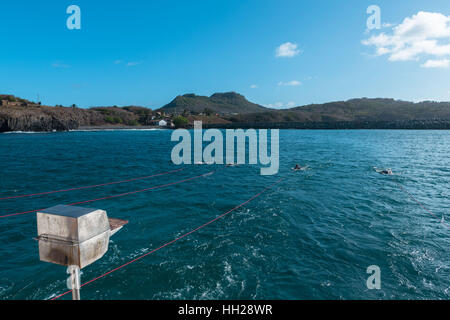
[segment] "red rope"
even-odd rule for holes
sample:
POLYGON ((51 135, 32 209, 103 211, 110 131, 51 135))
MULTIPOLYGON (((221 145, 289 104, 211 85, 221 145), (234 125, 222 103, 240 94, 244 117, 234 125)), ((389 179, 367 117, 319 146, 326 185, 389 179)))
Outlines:
POLYGON ((32 194, 28 194, 15 196, 5 197, 0 198, 0 200, 5 200, 21 198, 27 197, 38 196, 57 193, 65 192, 84 189, 92 188, 111 185, 129 182, 140 180, 147 179, 154 177, 165 175, 172 173, 178 172, 182 170, 184 170, 184 168, 183 168, 175 170, 142 177, 141 177, 125 180, 106 183, 94 185, 80 187, 76 187, 68 189, 64 189, 60 190, 44 192, 32 194))
MULTIPOLYGON (((103 200, 120 197, 128 195, 133 194, 139 193, 152 190, 170 186, 178 184, 203 177, 210 174, 215 172, 216 171, 212 171, 205 174, 174 182, 162 185, 152 187, 139 190, 135 191, 128 192, 120 194, 108 196, 100 198, 72 203, 66 205, 70 206, 93 202, 103 200)), ((45 208, 43 209, 39 209, 22 212, 4 215, 0 217, 0 218, 4 218, 14 216, 45 210, 45 208)))
MULTIPOLYGON (((164 244, 159 247, 128 262, 99 276, 93 279, 82 284, 80 288, 85 286, 108 275, 129 265, 165 247, 170 245, 179 240, 184 238, 197 231, 222 218, 232 212, 245 205, 253 200, 257 198, 267 190, 284 180, 283 178, 273 184, 263 190, 246 201, 237 206, 223 214, 208 222, 187 233, 186 233, 179 237, 171 241, 164 244)), ((51 299, 51 300, 55 300, 71 292, 71 290, 69 290, 51 299)))

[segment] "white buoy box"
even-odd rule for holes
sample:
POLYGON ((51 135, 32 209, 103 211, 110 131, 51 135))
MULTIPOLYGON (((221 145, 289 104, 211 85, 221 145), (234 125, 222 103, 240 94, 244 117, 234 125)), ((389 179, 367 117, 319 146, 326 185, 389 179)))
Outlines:
POLYGON ((108 218, 106 211, 99 209, 95 209, 80 207, 63 205, 59 205, 47 209, 38 211, 37 214, 37 225, 40 260, 46 262, 67 266, 77 266, 81 269, 91 264, 102 257, 107 252, 110 237, 124 226, 128 221, 117 219, 108 218))

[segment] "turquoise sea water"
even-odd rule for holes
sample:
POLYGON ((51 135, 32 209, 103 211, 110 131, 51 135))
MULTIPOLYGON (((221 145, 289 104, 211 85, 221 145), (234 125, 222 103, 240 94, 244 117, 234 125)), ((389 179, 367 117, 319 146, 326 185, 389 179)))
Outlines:
MULTIPOLYGON (((82 282, 86 282, 194 229, 245 201, 281 177, 287 179, 245 206, 185 238, 82 288, 82 299, 450 299, 449 209, 450 205, 450 131, 309 131, 281 130, 280 135, 280 173, 275 176, 259 176, 259 167, 249 165, 226 168, 222 166, 188 166, 183 171, 146 180, 43 196, 0 201, 0 215, 38 209, 132 191, 177 181, 218 169, 214 174, 187 182, 133 195, 90 203, 85 206, 106 209, 109 216, 130 220, 129 224, 111 239, 109 251, 102 259, 82 270, 82 282), (381 270, 381 290, 370 290, 366 288, 367 268, 377 264, 381 270), (385 177, 375 172, 374 167, 389 167, 399 175, 385 177), (407 190, 438 218, 434 218, 405 193, 399 185, 407 190), (294 173, 290 169, 296 163, 309 166, 307 171, 294 173)), ((170 161, 170 131, 123 131, 16 134, 0 134, 0 197, 48 191, 133 178, 176 169, 170 161)), ((66 271, 64 267, 40 262, 36 240, 36 218, 34 213, 0 219, 0 299, 47 299, 66 291, 66 271)))

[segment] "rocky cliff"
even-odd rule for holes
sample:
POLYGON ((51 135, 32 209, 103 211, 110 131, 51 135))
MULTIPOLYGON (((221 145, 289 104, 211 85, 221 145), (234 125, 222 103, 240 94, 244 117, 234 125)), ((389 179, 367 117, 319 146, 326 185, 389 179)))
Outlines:
POLYGON ((65 131, 77 128, 82 125, 93 125, 105 123, 102 115, 97 112, 75 108, 55 107, 38 106, 32 107, 27 107, 10 106, 6 107, 0 107, 0 132, 17 131, 65 131))
POLYGON ((123 125, 127 126, 150 125, 149 120, 152 116, 152 110, 140 107, 101 107, 89 109, 84 109, 73 107, 65 107, 59 106, 53 107, 45 106, 12 96, 8 95, 0 95, 0 132, 21 131, 36 131, 40 132, 53 131, 66 131, 79 128, 81 126, 100 126, 123 125))

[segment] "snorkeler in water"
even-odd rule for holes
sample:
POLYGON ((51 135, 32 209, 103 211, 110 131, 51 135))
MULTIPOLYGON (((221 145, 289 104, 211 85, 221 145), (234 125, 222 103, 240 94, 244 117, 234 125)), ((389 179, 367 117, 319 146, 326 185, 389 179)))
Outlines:
POLYGON ((393 175, 393 173, 391 169, 389 168, 379 171, 380 174, 387 175, 393 175))
POLYGON ((307 166, 305 166, 303 167, 298 164, 296 164, 294 168, 291 169, 295 171, 305 170, 309 167, 307 166))

